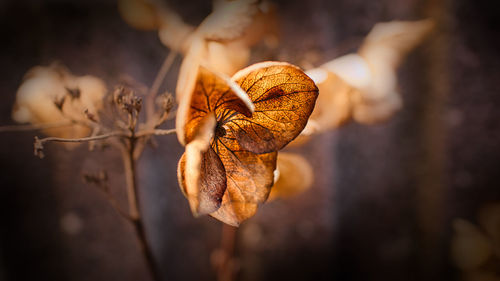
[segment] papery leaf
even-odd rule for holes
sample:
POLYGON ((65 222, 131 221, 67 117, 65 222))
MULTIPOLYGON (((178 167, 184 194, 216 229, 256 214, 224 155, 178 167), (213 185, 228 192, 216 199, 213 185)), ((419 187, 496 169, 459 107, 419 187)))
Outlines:
POLYGON ((380 98, 376 99, 370 99, 364 98, 361 91, 354 91, 351 98, 353 102, 353 108, 352 117, 358 122, 364 124, 373 124, 385 121, 391 117, 395 112, 402 108, 402 100, 401 95, 397 92, 393 91, 386 93, 386 95, 380 98))
POLYGON ((196 32, 200 36, 208 40, 220 41, 225 40, 232 40, 242 36, 246 28, 252 23, 254 15, 257 13, 258 9, 256 4, 257 0, 235 0, 231 1, 223 0, 214 1, 213 12, 201 23, 196 32))
POLYGON ((244 149, 256 153, 266 153, 279 150, 291 141, 303 130, 312 111, 318 94, 318 90, 313 81, 297 67, 286 63, 266 62, 253 65, 235 74, 233 78, 249 96, 255 106, 255 110, 250 119, 240 114, 235 116, 230 120, 224 123, 227 130, 231 131, 244 149))
POLYGON ((243 221, 254 215, 257 210, 258 204, 264 202, 267 198, 273 183, 274 177, 273 173, 276 168, 276 161, 277 153, 256 154, 248 151, 241 150, 236 141, 227 140, 223 141, 219 138, 215 138, 212 145, 219 156, 225 168, 227 179, 227 188, 223 198, 221 207, 215 212, 210 215, 230 225, 237 226, 243 221))
POLYGON ((190 94, 182 99, 179 106, 176 123, 178 136, 181 143, 189 143, 193 138, 194 131, 200 119, 210 112, 217 114, 217 119, 221 118, 221 115, 230 111, 235 111, 240 113, 244 116, 251 116, 253 109, 253 105, 246 93, 241 90, 238 85, 221 75, 218 75, 202 66, 200 66, 197 76, 196 82, 190 94))
POLYGON ((407 53, 417 46, 432 29, 434 26, 434 21, 427 19, 418 21, 396 21, 381 23, 377 23, 369 33, 365 39, 358 53, 367 60, 370 64, 377 63, 382 63, 391 67, 396 68, 407 53))
POLYGON ((319 89, 319 95, 314 109, 310 117, 309 122, 306 128, 310 127, 310 124, 314 124, 314 128, 309 128, 309 133, 319 132, 338 127, 348 121, 351 116, 352 110, 352 102, 351 97, 353 92, 357 90, 343 80, 337 75, 331 72, 321 68, 317 68, 306 72, 315 82, 319 89))
POLYGON ((193 37, 195 27, 188 24, 184 22, 182 18, 170 7, 163 1, 154 1, 150 0, 156 7, 160 23, 160 27, 158 33, 160 40, 163 44, 172 50, 182 53, 186 54, 191 43, 189 39, 193 37))
POLYGON ((209 213, 218 209, 221 203, 222 197, 226 188, 226 177, 223 165, 219 157, 210 146, 210 142, 212 138, 216 122, 213 113, 205 116, 196 128, 193 140, 186 145, 186 151, 179 161, 178 174, 181 189, 188 199, 192 211, 194 215, 200 215, 209 213))
POLYGON ((278 198, 288 198, 299 194, 310 188, 314 180, 314 173, 311 166, 307 160, 299 154, 283 152, 278 153, 277 166, 278 178, 273 187, 270 194, 269 199, 270 200, 278 198))

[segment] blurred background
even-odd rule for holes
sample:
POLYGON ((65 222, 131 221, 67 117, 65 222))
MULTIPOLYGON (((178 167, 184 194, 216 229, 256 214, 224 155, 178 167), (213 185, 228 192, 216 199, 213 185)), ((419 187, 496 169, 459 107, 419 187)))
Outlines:
MULTIPOLYGON (((289 200, 278 199, 262 206, 255 217, 244 223, 237 231, 235 254, 236 280, 462 280, 470 277, 453 260, 451 248, 456 235, 455 218, 462 218, 477 226, 477 213, 484 205, 500 203, 500 180, 498 176, 500 156, 500 114, 496 107, 500 105, 500 57, 499 6, 495 1, 395 0, 372 1, 350 0, 281 1, 275 1, 278 8, 280 40, 276 48, 270 49, 257 45, 252 54, 252 62, 281 59, 308 69, 355 50, 375 23, 393 20, 414 20, 430 17, 437 19, 436 32, 409 56, 397 73, 405 107, 386 123, 370 126, 351 123, 335 131, 317 136, 303 147, 288 149, 307 156, 315 170, 315 182, 309 190, 289 200)), ((41 160, 33 156, 32 142, 36 132, 0 134, 0 214, 0 280, 151 280, 131 226, 114 211, 100 192, 83 181, 82 173, 107 170, 113 194, 126 206, 122 165, 118 152, 111 149, 89 152, 85 145, 69 151, 55 144, 47 145, 46 158, 41 160)), ((0 125, 12 124, 11 113, 16 91, 26 71, 35 65, 47 65, 58 59, 77 75, 91 74, 104 79, 110 89, 125 75, 150 86, 168 51, 160 42, 156 32, 135 31, 121 19, 115 1, 78 0, 10 1, 0 1, 0 30, 3 39, 0 49, 0 125)), ((176 166, 183 149, 172 135, 157 138, 159 148, 146 150, 139 163, 140 196, 148 234, 164 280, 216 280, 212 261, 221 239, 221 223, 209 217, 193 218, 177 183, 176 166)), ((197 24, 211 11, 210 1, 175 1, 171 4, 189 23, 197 24)), ((181 59, 177 58, 163 88, 173 92, 181 59)), ((486 280, 500 280, 498 255, 488 261, 487 269, 493 271, 486 280)), ((495 243, 500 246, 500 237, 493 237, 495 243)))

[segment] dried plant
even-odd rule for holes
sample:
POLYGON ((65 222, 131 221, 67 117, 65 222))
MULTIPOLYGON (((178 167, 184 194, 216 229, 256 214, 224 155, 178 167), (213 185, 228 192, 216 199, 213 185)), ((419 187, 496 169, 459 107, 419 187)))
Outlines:
POLYGON ((179 163, 179 175, 181 186, 190 203, 194 215, 208 214, 228 224, 236 226, 255 214, 258 204, 266 200, 273 184, 277 152, 292 140, 302 131, 313 108, 317 95, 317 89, 313 82, 299 69, 289 64, 268 62, 251 66, 235 74, 230 81, 201 66, 194 91, 179 105, 177 129, 181 143, 186 143, 186 151, 179 163))
MULTIPOLYGON (((178 165, 178 177, 181 190, 187 198, 193 215, 197 216, 207 214, 231 226, 238 226, 256 213, 258 206, 269 198, 287 198, 305 191, 313 184, 314 174, 308 161, 298 154, 277 152, 298 137, 337 128, 350 118, 369 124, 385 120, 401 107, 401 99, 397 91, 396 69, 406 54, 420 42, 432 27, 431 21, 383 23, 376 25, 367 37, 358 53, 341 57, 305 73, 296 66, 281 62, 263 62, 247 67, 251 46, 275 35, 275 12, 270 3, 253 0, 214 0, 212 13, 197 27, 186 24, 178 14, 161 1, 147 0, 118 0, 121 17, 130 25, 141 30, 157 30, 161 42, 171 50, 150 89, 138 90, 126 85, 119 85, 109 94, 104 81, 92 76, 75 76, 60 64, 54 64, 47 67, 37 66, 27 73, 18 91, 12 117, 16 122, 32 124, 20 127, 2 127, 0 131, 40 129, 48 137, 42 138, 35 137, 34 152, 42 158, 44 146, 47 142, 77 143, 89 142, 91 150, 98 140, 112 146, 122 153, 129 207, 127 211, 123 210, 109 192, 106 172, 84 175, 85 181, 99 188, 119 214, 133 225, 153 277, 158 280, 158 272, 145 231, 139 205, 136 162, 152 136, 176 133, 180 143, 186 147, 178 165), (178 52, 184 56, 179 72, 176 88, 176 98, 168 94, 158 95, 159 89, 178 52), (163 123, 176 115, 176 129, 158 129, 163 123), (178 102, 177 114, 172 110, 178 102)), ((221 275, 228 276, 226 267, 231 254, 225 253, 217 268, 221 275)), ((226 226, 224 233, 233 244, 224 248, 234 249, 235 230, 226 226)))

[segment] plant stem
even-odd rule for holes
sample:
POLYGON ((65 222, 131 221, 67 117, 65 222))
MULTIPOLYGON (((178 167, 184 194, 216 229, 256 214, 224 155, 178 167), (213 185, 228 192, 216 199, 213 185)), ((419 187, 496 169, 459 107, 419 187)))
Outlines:
POLYGON ((128 145, 122 149, 122 155, 126 177, 128 201, 129 201, 129 210, 132 224, 134 228, 138 242, 139 242, 140 246, 153 280, 157 281, 160 280, 158 271, 149 241, 147 238, 139 206, 140 204, 136 173, 137 173, 135 164, 134 153, 136 140, 135 136, 128 139, 128 145))
POLYGON ((39 139, 37 141, 42 144, 46 142, 52 141, 53 142, 87 142, 97 140, 107 139, 108 138, 118 136, 127 137, 128 135, 121 131, 116 131, 105 134, 81 138, 70 139, 66 138, 50 137, 39 139))
POLYGON ((220 260, 218 260, 216 265, 217 279, 219 281, 230 281, 234 279, 235 271, 235 262, 234 255, 236 240, 237 228, 223 223, 222 226, 220 247, 218 250, 220 254, 220 260))
POLYGON ((164 61, 150 89, 147 96, 146 103, 146 112, 148 121, 153 119, 154 113, 154 107, 155 99, 158 93, 159 89, 161 85, 177 54, 177 52, 171 50, 164 61))
POLYGON ((137 132, 136 137, 141 137, 145 136, 156 135, 158 136, 172 134, 176 132, 176 131, 175 127, 174 129, 157 129, 145 130, 137 132))

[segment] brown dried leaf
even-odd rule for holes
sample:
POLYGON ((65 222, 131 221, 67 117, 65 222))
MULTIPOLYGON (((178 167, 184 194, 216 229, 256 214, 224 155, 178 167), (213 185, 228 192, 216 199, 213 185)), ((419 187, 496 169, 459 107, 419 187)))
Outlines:
POLYGON ((255 106, 255 111, 250 119, 240 115, 235 116, 225 124, 238 140, 241 146, 246 150, 256 153, 266 153, 279 150, 291 141, 303 130, 314 107, 318 94, 318 90, 313 81, 298 68, 286 63, 266 62, 253 65, 235 74, 233 78, 249 96, 255 106))
POLYGON ((254 215, 258 205, 266 200, 274 180, 274 172, 276 165, 277 151, 298 135, 305 125, 317 97, 317 89, 312 80, 296 67, 285 63, 268 62, 254 65, 238 73, 232 78, 236 83, 203 67, 199 68, 196 83, 191 93, 182 99, 179 108, 177 120, 179 138, 186 141, 186 152, 179 164, 179 180, 189 200, 195 214, 201 211, 195 207, 203 205, 195 200, 202 199, 203 176, 215 186, 210 189, 218 192, 207 193, 210 208, 216 208, 223 182, 220 178, 220 167, 216 168, 216 172, 210 171, 211 167, 220 165, 217 161, 221 161, 225 174, 226 184, 221 206, 211 215, 228 224, 236 226, 246 219, 254 215), (200 123, 214 113, 217 121, 213 133, 211 148, 207 150, 191 144, 197 142, 200 123), (235 83, 245 86, 246 93, 235 83), (265 140, 272 144, 260 144, 265 140), (190 153, 196 156, 189 160, 190 153), (255 102, 255 112, 251 99, 255 102))
POLYGON ((200 25, 196 31, 198 35, 208 40, 221 41, 226 40, 233 40, 241 36, 252 22, 255 14, 257 13, 258 9, 256 4, 257 0, 235 0, 231 1, 225 0, 216 0, 214 3, 213 11, 200 25))
POLYGON ((224 114, 232 110, 240 112, 245 116, 250 116, 254 108, 252 103, 246 94, 236 84, 221 76, 214 73, 201 65, 197 74, 197 78, 192 91, 180 101, 176 122, 177 132, 180 143, 189 143, 193 138, 193 133, 201 119, 210 112, 215 112, 218 121, 224 114))
POLYGON ((277 152, 273 152, 264 154, 257 154, 232 147, 226 146, 222 140, 215 140, 213 146, 218 146, 218 152, 226 170, 227 182, 227 188, 223 198, 221 207, 215 212, 210 215, 230 225, 237 226, 243 221, 253 216, 257 210, 258 204, 266 201, 272 186, 274 178, 273 172, 276 167, 276 162, 277 152))
POLYGON ((214 211, 218 209, 221 203, 222 197, 226 188, 226 178, 224 168, 220 159, 210 146, 211 141, 216 123, 215 118, 213 114, 209 114, 202 119, 196 129, 193 140, 186 145, 186 151, 179 162, 178 176, 181 189, 188 199, 193 215, 199 215, 206 214, 214 211), (185 173, 186 170, 190 172, 185 173))

